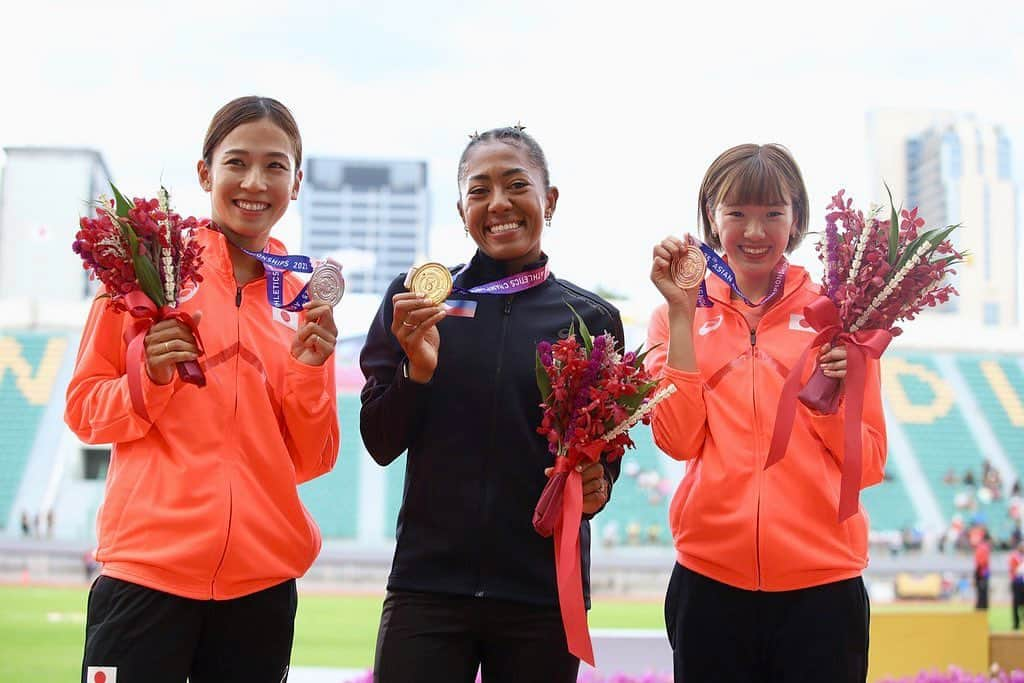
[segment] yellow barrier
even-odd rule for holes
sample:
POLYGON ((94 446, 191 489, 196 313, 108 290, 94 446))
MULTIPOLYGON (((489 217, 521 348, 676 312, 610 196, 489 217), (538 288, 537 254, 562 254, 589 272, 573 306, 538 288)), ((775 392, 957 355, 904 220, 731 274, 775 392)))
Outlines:
POLYGON ((937 612, 930 609, 918 612, 909 610, 904 612, 873 612, 871 616, 869 670, 868 680, 873 682, 888 677, 900 677, 914 675, 925 669, 936 669, 944 671, 951 665, 976 673, 987 671, 989 666, 989 630, 986 612, 966 611, 937 612))

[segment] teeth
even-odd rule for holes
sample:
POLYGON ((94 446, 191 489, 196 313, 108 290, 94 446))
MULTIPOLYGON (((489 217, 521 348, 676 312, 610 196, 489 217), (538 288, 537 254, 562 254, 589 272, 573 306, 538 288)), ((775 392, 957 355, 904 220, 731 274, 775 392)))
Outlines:
POLYGON ((256 211, 263 210, 269 207, 269 204, 260 202, 250 202, 239 200, 235 200, 236 205, 245 210, 249 210, 256 211))
POLYGON ((491 226, 488 231, 494 234, 498 234, 510 231, 518 228, 520 224, 518 223, 507 223, 502 225, 491 226))
POLYGON ((767 247, 757 248, 745 247, 741 247, 741 250, 745 253, 752 255, 761 255, 767 253, 770 249, 767 247))

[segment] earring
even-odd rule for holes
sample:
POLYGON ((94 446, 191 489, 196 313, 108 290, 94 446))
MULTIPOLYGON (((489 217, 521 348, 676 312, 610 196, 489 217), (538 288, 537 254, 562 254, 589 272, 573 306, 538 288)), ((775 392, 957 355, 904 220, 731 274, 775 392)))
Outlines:
POLYGON ((552 213, 548 211, 545 215, 545 223, 546 227, 551 228, 552 213))
POLYGON ((464 224, 464 232, 466 237, 468 237, 470 233, 467 225, 464 224))

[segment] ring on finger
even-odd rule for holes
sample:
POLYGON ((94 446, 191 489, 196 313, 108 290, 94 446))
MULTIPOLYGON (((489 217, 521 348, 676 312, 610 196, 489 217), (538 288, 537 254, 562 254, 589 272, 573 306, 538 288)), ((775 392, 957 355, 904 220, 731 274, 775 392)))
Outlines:
POLYGON ((170 354, 171 350, 169 346, 169 342, 164 342, 164 350, 165 354, 170 354))
POLYGON ((413 328, 417 327, 417 325, 411 323, 407 320, 402 321, 402 325, 406 327, 413 328))

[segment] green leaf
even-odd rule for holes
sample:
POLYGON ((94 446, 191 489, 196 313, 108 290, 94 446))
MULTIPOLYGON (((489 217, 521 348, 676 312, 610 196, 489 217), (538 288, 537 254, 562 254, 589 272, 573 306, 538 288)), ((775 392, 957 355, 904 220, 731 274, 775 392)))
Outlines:
POLYGON ((891 267, 896 263, 899 243, 899 219, 891 191, 887 184, 883 183, 889 197, 891 212, 888 246, 888 262, 891 267))
POLYGON ((115 211, 116 215, 123 218, 128 216, 129 211, 134 208, 134 204, 124 197, 124 196, 115 185, 111 181, 110 186, 115 198, 115 211))
POLYGON ((640 406, 646 398, 649 393, 658 385, 658 381, 652 381, 644 384, 638 387, 638 393, 627 395, 623 395, 617 398, 616 402, 623 407, 631 414, 638 410, 640 406))
POLYGON ((634 367, 640 367, 648 354, 653 350, 658 347, 663 345, 659 343, 646 350, 641 353, 638 353, 635 360, 634 367))
POLYGON ((579 325, 580 330, 580 334, 583 340, 586 349, 588 353, 593 349, 593 338, 585 322, 572 305, 566 302, 566 304, 570 309, 579 325))
POLYGON ((539 351, 535 351, 535 372, 537 384, 543 402, 546 402, 552 391, 550 379, 542 363, 539 355, 539 351))
POLYGON ((134 270, 141 289, 158 307, 164 306, 166 302, 160 277, 154 265, 144 254, 140 254, 140 242, 134 230, 124 221, 119 221, 122 232, 129 246, 134 270))
POLYGON ((146 256, 136 253, 133 257, 133 264, 142 290, 159 308, 166 304, 162 285, 157 271, 154 265, 146 256))
POLYGON ((901 256, 894 269, 898 271, 917 251, 920 246, 927 240, 931 243, 931 247, 927 251, 924 256, 926 260, 935 250, 960 224, 958 224, 941 229, 935 229, 927 231, 919 236, 909 244, 901 256))

